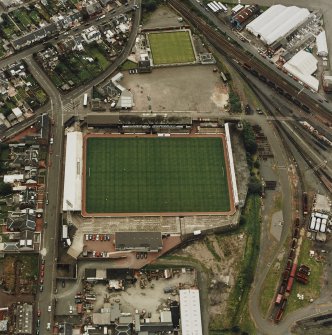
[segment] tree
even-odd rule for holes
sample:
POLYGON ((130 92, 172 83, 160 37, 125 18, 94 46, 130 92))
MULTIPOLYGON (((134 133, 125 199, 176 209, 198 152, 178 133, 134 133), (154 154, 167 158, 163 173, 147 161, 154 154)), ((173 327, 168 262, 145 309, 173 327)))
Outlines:
POLYGON ((250 177, 249 183, 248 186, 248 192, 251 194, 256 194, 261 195, 262 191, 262 184, 260 180, 256 177, 250 177))
POLYGON ((12 189, 11 185, 3 182, 0 182, 0 195, 5 196, 6 196, 12 193, 12 189))
POLYGON ((255 154, 257 150, 257 145, 255 135, 252 127, 248 122, 244 122, 243 125, 243 133, 242 131, 243 137, 244 145, 247 152, 251 154, 255 154))
POLYGON ((157 1, 155 0, 145 0, 142 5, 145 10, 149 12, 154 11, 157 7, 157 1))

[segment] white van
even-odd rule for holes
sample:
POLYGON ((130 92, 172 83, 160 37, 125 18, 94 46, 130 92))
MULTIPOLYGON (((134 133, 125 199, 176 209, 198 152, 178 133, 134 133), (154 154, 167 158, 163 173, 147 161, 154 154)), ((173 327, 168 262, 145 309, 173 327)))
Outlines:
POLYGON ((66 239, 66 242, 68 246, 71 246, 72 243, 70 239, 68 239, 70 238, 66 239))

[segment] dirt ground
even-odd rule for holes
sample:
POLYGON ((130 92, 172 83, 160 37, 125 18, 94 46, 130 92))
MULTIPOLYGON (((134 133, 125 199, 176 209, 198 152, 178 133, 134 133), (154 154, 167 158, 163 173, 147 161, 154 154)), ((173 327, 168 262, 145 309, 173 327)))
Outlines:
POLYGON ((213 72, 214 66, 206 65, 196 65, 192 66, 172 67, 158 69, 154 69, 152 73, 142 74, 134 74, 124 73, 124 77, 120 84, 133 92, 135 105, 134 110, 138 111, 153 112, 168 112, 187 111, 200 112, 207 115, 212 114, 225 114, 223 106, 227 104, 228 96, 227 88, 222 82, 218 73, 213 72))
POLYGON ((178 21, 178 16, 175 12, 171 11, 169 7, 165 6, 161 6, 151 14, 147 19, 145 24, 143 24, 143 29, 153 29, 160 28, 175 27, 179 27, 184 24, 182 23, 178 21))
POLYGON ((196 260, 205 266, 210 275, 209 292, 209 307, 210 323, 218 319, 225 317, 230 293, 235 283, 238 273, 239 265, 241 261, 245 247, 245 236, 241 234, 237 235, 225 235, 227 236, 218 235, 208 236, 202 241, 197 242, 171 255, 185 256, 196 260))

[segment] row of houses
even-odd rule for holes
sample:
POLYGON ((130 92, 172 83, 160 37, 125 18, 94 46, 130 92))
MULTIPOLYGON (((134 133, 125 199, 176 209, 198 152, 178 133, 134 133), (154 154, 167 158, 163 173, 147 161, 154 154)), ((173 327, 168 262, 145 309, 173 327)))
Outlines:
POLYGON ((4 168, 6 172, 3 176, 3 183, 10 185, 12 190, 11 194, 1 199, 1 203, 6 205, 8 210, 4 223, 2 232, 6 239, 0 245, 0 253, 36 251, 36 238, 35 233, 38 228, 38 220, 43 216, 44 187, 44 183, 40 176, 40 172, 46 169, 46 163, 44 159, 47 147, 49 131, 49 125, 48 116, 42 114, 33 126, 34 133, 25 136, 18 143, 8 143, 8 157, 4 163, 4 168))

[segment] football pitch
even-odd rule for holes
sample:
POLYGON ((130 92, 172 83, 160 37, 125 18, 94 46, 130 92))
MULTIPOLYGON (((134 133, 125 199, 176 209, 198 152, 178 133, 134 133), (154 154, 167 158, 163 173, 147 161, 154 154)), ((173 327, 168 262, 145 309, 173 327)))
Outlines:
POLYGON ((149 41, 152 54, 153 62, 156 65, 167 64, 184 63, 195 62, 195 57, 191 41, 189 31, 177 31, 175 32, 153 33, 148 34, 149 41))
POLYGON ((227 174, 225 163, 223 142, 220 137, 171 137, 166 138, 154 137, 88 137, 86 141, 85 198, 85 210, 86 214, 117 213, 164 213, 213 212, 226 212, 230 210, 230 205, 227 174))

